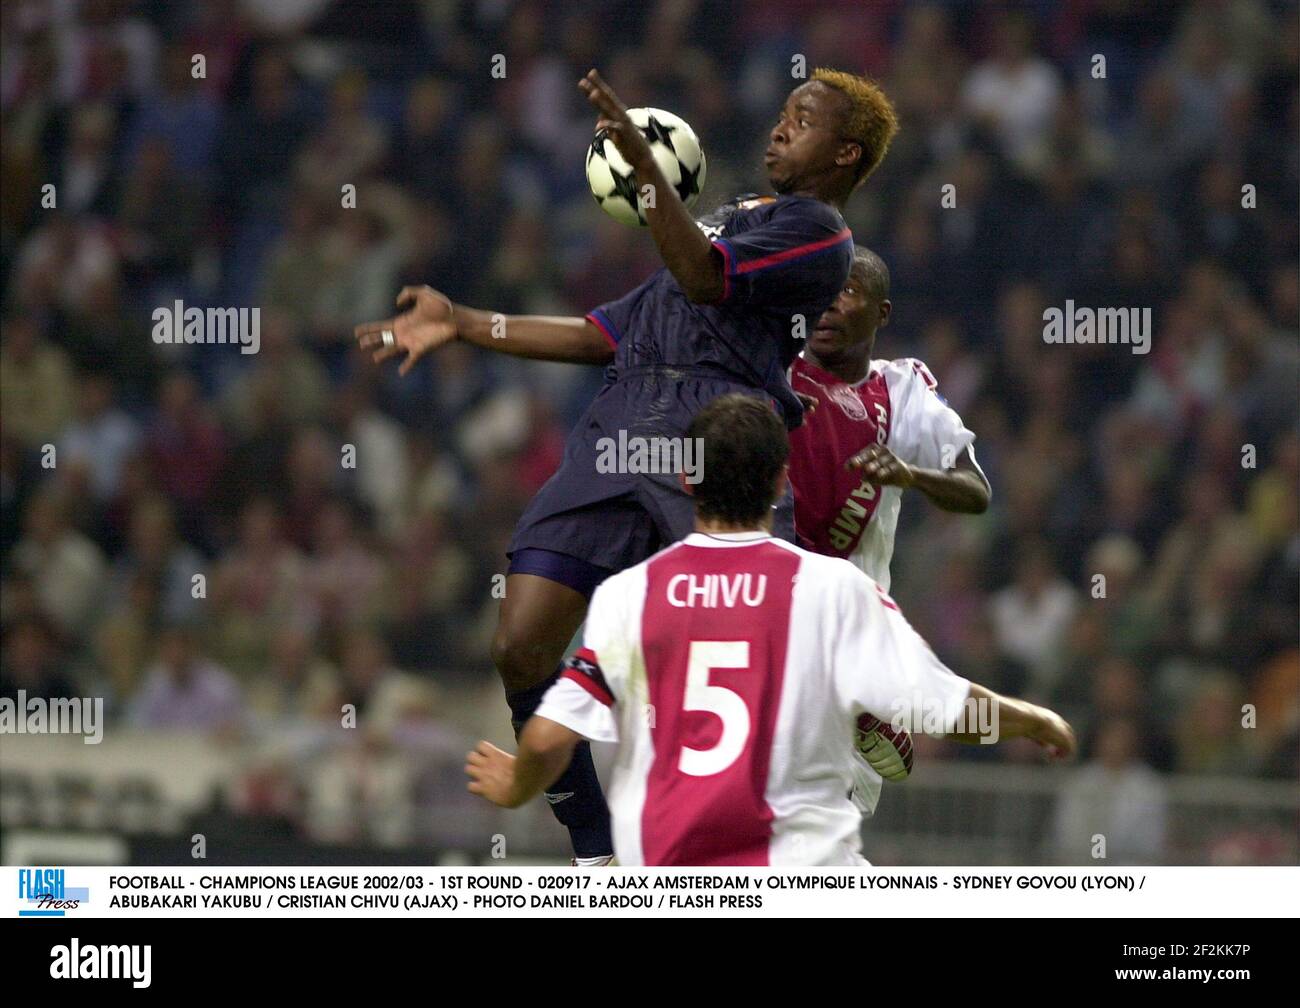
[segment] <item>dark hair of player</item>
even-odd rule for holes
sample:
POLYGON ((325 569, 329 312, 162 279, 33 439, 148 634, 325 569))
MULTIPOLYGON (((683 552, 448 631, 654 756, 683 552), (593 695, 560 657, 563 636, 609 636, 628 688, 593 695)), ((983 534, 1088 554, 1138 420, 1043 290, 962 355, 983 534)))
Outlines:
POLYGON ((853 271, 861 271, 872 299, 882 301, 888 298, 891 282, 889 269, 885 263, 876 253, 861 245, 855 245, 853 271))
POLYGON ((899 127, 896 112, 890 100, 876 83, 867 78, 843 71, 817 67, 812 74, 812 79, 821 82, 845 95, 848 103, 841 129, 845 138, 862 144, 863 152, 854 176, 854 187, 861 185, 882 161, 899 127))
POLYGON ((693 487, 697 516, 732 525, 756 527, 762 523, 775 501, 776 480, 788 460, 789 442, 783 423, 764 401, 751 395, 732 393, 716 398, 695 416, 687 432, 687 437, 700 439, 703 461, 701 481, 693 487))

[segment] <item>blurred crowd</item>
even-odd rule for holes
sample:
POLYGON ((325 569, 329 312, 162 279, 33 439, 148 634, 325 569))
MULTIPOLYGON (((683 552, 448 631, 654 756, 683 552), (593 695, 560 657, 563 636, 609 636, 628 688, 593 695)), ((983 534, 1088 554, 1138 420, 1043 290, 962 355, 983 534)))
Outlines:
MULTIPOLYGON (((1296 4, 1269 0, 960 2, 884 0, 520 0, 15 0, 1 9, 3 148, 0 476, 4 695, 103 695, 121 723, 237 734, 338 721, 341 704, 389 735, 436 715, 440 685, 485 681, 507 539, 522 507, 558 464, 565 433, 602 381, 600 370, 517 362, 454 343, 403 380, 352 349, 351 326, 389 314, 402 285, 428 282, 457 300, 504 312, 579 314, 634 287, 659 265, 649 236, 604 219, 587 193, 582 163, 594 120, 575 82, 596 65, 628 104, 668 107, 693 124, 709 155, 701 211, 739 192, 765 190, 760 153, 799 60, 872 74, 896 101, 903 128, 886 160, 845 213, 859 242, 882 254, 893 274, 893 323, 880 334, 877 357, 920 356, 978 438, 975 451, 993 486, 993 507, 980 519, 945 516, 919 498, 906 500, 894 564, 895 594, 915 625, 958 672, 1057 706, 1080 725, 1086 744, 1083 806, 1101 789, 1154 802, 1162 772, 1296 778, 1300 733, 1297 276, 1300 163, 1296 4), (1153 347, 1046 345, 1042 312, 1069 299, 1079 305, 1151 308, 1153 347), (260 308, 260 349, 155 342, 154 309, 176 303, 260 308)), ((964 757, 1020 760, 994 747, 964 757)))

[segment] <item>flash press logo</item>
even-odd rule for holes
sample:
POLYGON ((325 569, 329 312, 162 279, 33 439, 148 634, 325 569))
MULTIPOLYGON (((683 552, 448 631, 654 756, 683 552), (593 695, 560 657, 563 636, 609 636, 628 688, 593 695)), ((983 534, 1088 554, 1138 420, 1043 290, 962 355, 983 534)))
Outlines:
POLYGON ((64 917, 67 911, 76 909, 89 900, 89 887, 72 888, 67 886, 65 869, 58 868, 20 868, 18 872, 18 899, 20 906, 18 917, 64 917))

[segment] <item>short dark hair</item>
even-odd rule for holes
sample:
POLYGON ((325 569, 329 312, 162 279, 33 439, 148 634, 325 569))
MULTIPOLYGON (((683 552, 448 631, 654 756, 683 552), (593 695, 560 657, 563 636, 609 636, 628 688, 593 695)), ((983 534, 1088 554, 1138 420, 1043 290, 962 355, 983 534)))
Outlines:
POLYGON ((688 437, 698 439, 703 463, 700 483, 693 485, 696 512, 699 517, 735 525, 749 524, 758 525, 764 520, 775 501, 775 483, 789 456, 789 444, 785 426, 772 408, 756 396, 740 393, 730 393, 713 400, 695 416, 687 432, 688 437))
POLYGON ((861 245, 854 245, 854 268, 862 270, 869 288, 869 293, 877 300, 883 301, 889 297, 891 279, 889 269, 881 257, 871 250, 861 245))

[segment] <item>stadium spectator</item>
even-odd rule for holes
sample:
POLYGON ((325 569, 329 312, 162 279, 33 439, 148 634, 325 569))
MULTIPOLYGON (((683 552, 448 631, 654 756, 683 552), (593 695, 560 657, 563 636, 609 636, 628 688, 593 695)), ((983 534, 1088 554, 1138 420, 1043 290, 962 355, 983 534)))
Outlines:
POLYGON ((55 486, 48 485, 30 501, 26 515, 24 536, 14 547, 12 559, 15 568, 31 579, 42 613, 52 619, 60 630, 78 640, 83 640, 102 598, 105 575, 105 558, 97 545, 68 523, 69 503, 55 486))
POLYGON ((60 669, 61 655, 55 628, 40 616, 28 616, 14 622, 7 631, 4 661, 0 663, 0 696, 16 703, 20 689, 27 698, 48 700, 74 697, 78 695, 78 689, 72 678, 60 669))
POLYGON ((38 449, 45 444, 52 443, 71 418, 75 393, 71 365, 66 352, 41 337, 39 324, 28 316, 16 316, 3 322, 4 341, 0 348, 0 422, 7 437, 16 439, 28 448, 38 449))
POLYGON ((341 714, 341 698, 338 674, 331 664, 316 653, 316 636, 307 628, 297 623, 291 623, 275 632, 265 673, 250 684, 248 695, 249 713, 256 725, 269 733, 292 729, 296 725, 329 721, 337 724, 341 714))
POLYGON ((203 596, 195 592, 194 576, 204 568, 204 561, 198 551, 177 535, 173 508, 165 497, 156 496, 138 503, 132 510, 127 541, 113 565, 111 594, 118 599, 128 597, 131 585, 139 578, 148 578, 157 594, 157 611, 160 617, 171 622, 199 616, 199 601, 203 596))
POLYGON ((1033 52, 1033 25, 1020 14, 1005 14, 996 26, 993 50, 989 58, 975 65, 963 85, 963 100, 977 125, 987 125, 995 135, 1004 155, 1014 164, 1025 165, 1035 141, 1049 126, 1061 91, 1060 73, 1049 61, 1033 52))
POLYGON ((236 680, 223 668, 204 655, 198 647, 193 626, 181 623, 168 626, 160 636, 158 660, 144 675, 142 684, 130 704, 129 720, 138 727, 162 731, 190 730, 223 735, 228 735, 240 729, 245 715, 243 698, 236 680))
POLYGON ((294 616, 300 602, 304 568, 302 555, 282 536, 280 511, 271 500, 263 497, 249 502, 240 516, 240 535, 216 567, 210 586, 208 618, 211 622, 217 653, 237 671, 252 672, 260 668, 269 650, 269 643, 275 628, 294 616))
POLYGON ((1050 836, 1053 844, 1052 854, 1071 863, 1087 863, 1101 857, 1109 864, 1150 864, 1163 862, 1167 840, 1166 793, 1160 778, 1143 762, 1137 752, 1138 727, 1129 719, 1112 719, 1099 726, 1095 759, 1075 771, 1059 797, 1050 836))
POLYGON ((141 433, 139 424, 115 403, 112 380, 102 373, 85 373, 78 383, 76 414, 73 420, 65 429, 58 448, 63 464, 86 471, 88 490, 100 505, 112 504, 121 489, 124 470, 129 459, 141 450, 141 433))
POLYGON ((1067 628, 1079 604, 1077 593, 1055 570, 1046 544, 1029 542, 1022 549, 1013 584, 994 595, 990 601, 990 610, 1003 653, 1025 665, 1029 671, 1028 696, 1048 697, 1061 673, 1059 657, 1067 628))

